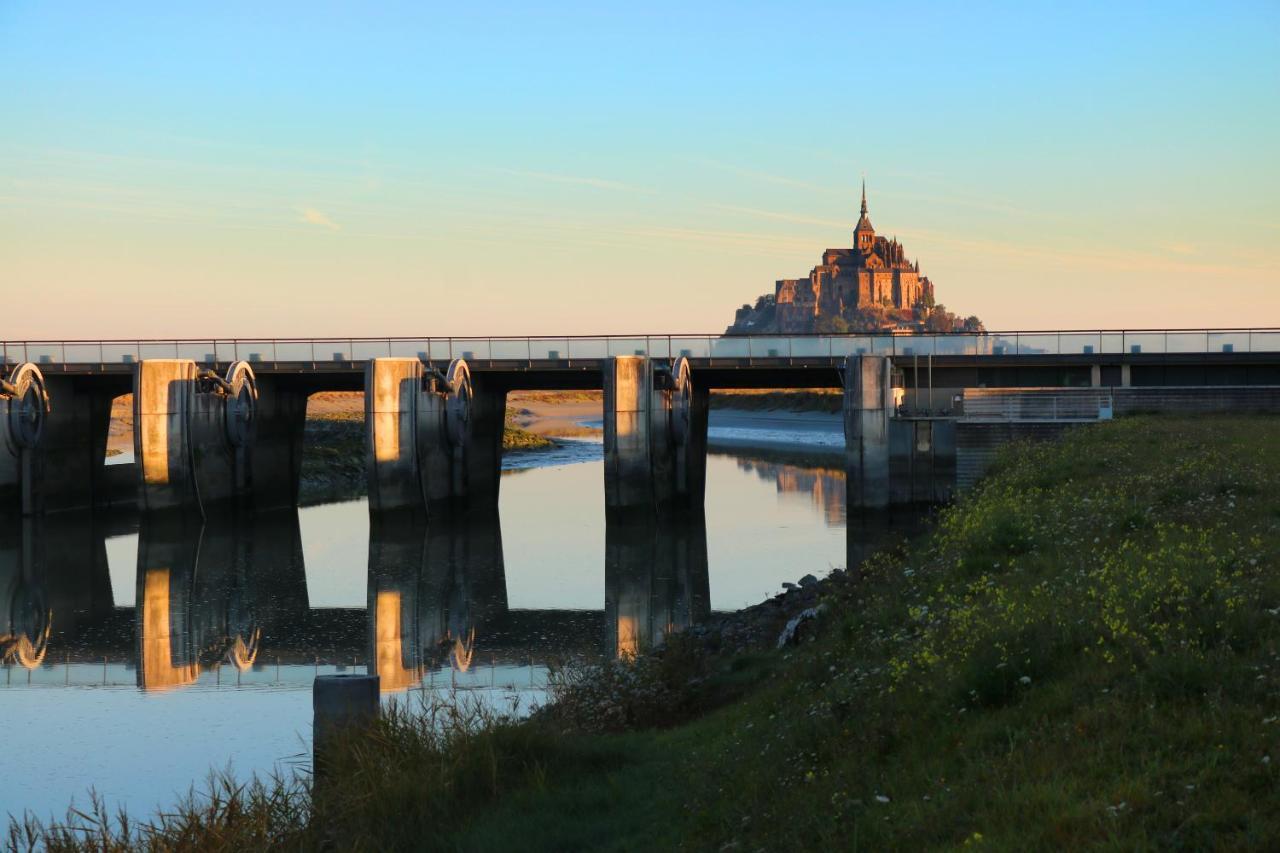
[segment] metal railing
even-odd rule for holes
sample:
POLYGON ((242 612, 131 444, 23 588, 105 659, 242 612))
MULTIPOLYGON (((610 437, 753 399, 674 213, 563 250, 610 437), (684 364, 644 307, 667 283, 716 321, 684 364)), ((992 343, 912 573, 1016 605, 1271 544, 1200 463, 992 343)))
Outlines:
POLYGON ((857 354, 904 356, 1096 355, 1247 353, 1280 353, 1280 328, 1245 329, 1085 330, 889 335, 649 335, 468 337, 294 338, 60 341, 36 340, 0 342, 0 359, 9 364, 31 361, 40 364, 127 364, 149 358, 185 358, 207 364, 237 361, 301 363, 358 362, 377 357, 405 356, 440 361, 461 357, 476 361, 563 362, 594 360, 621 355, 645 355, 656 358, 735 359, 786 359, 835 358, 857 354))
POLYGON ((1112 417, 1115 407, 1113 388, 1077 388, 973 389, 965 388, 963 399, 964 419, 994 419, 1018 421, 1035 420, 1095 420, 1112 417))

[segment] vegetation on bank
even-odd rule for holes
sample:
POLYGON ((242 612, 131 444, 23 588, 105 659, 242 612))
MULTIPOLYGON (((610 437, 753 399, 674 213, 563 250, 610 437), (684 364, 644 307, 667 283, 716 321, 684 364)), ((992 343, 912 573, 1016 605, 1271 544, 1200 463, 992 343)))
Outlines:
MULTIPOLYGON (((518 840, 522 849, 889 849, 1186 848, 1275 849, 1280 827, 1280 430, 1272 417, 1137 418, 1080 428, 1054 444, 1010 446, 981 487, 941 514, 929 534, 822 582, 821 612, 798 646, 737 648, 716 630, 678 635, 649 657, 563 672, 555 704, 524 723, 435 710, 445 718, 392 717, 334 754, 341 788, 282 786, 224 797, 217 810, 192 810, 152 839, 150 846, 342 848, 497 849, 518 840)), ((54 847, 79 845, 78 836, 62 834, 54 847)))
POLYGON ((714 409, 727 409, 753 411, 783 411, 840 413, 842 409, 843 393, 837 389, 803 389, 799 390, 765 390, 715 391, 710 396, 710 407, 714 409))
MULTIPOLYGON (((363 412, 326 411, 309 416, 306 424, 301 479, 301 502, 305 504, 357 498, 368 493, 365 466, 365 428, 363 412)), ((555 441, 524 429, 513 423, 513 409, 507 410, 503 442, 503 451, 534 451, 556 447, 555 441)))

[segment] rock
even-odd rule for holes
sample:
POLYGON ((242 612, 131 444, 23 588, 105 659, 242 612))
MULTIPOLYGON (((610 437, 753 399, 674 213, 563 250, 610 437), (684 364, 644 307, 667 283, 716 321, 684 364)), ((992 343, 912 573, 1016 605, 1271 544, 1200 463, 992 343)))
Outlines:
POLYGON ((787 622, 777 641, 776 647, 780 649, 788 645, 794 645, 799 641, 801 625, 818 617, 822 609, 820 606, 805 609, 787 622))
POLYGON ((799 580, 799 585, 802 587, 810 587, 819 583, 818 579, 812 574, 807 574, 799 580))

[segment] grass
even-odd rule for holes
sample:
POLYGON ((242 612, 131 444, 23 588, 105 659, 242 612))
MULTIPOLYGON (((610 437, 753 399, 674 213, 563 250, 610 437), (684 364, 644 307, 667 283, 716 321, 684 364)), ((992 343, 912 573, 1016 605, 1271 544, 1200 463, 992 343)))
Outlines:
MULTIPOLYGON (((525 722, 492 719, 464 725, 396 718, 346 746, 341 802, 299 789, 305 820, 283 808, 284 836, 267 833, 270 797, 245 801, 259 833, 239 846, 263 846, 255 837, 302 848, 326 839, 338 848, 475 850, 520 849, 766 849, 1275 849, 1280 841, 1280 434, 1274 418, 1243 417, 1136 417, 1071 431, 1060 443, 1009 446, 979 489, 942 513, 931 533, 826 582, 816 637, 784 650, 717 651, 714 642, 674 636, 658 655, 560 674, 557 705, 525 722)), ((201 837, 215 850, 231 835, 218 825, 201 837)))
MULTIPOLYGON (((302 463, 300 499, 303 504, 358 498, 368 493, 365 466, 365 425, 363 411, 348 411, 338 410, 317 412, 308 417, 302 463)), ((521 428, 512 421, 514 412, 510 407, 507 411, 503 440, 503 451, 534 451, 556 447, 555 441, 521 428)))
POLYGON ((757 411, 785 411, 838 413, 842 411, 843 393, 837 389, 805 389, 801 390, 752 390, 714 391, 710 396, 711 408, 757 411))

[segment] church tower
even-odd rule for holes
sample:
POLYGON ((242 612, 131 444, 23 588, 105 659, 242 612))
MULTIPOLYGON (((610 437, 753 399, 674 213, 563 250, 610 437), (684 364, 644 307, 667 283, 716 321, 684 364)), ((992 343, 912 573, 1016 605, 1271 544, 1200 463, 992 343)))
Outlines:
POLYGON ((854 240, 854 247, 859 251, 865 254, 871 251, 874 245, 875 237, 874 229, 869 219, 868 214, 865 185, 865 179, 862 181, 861 214, 853 232, 854 240))

